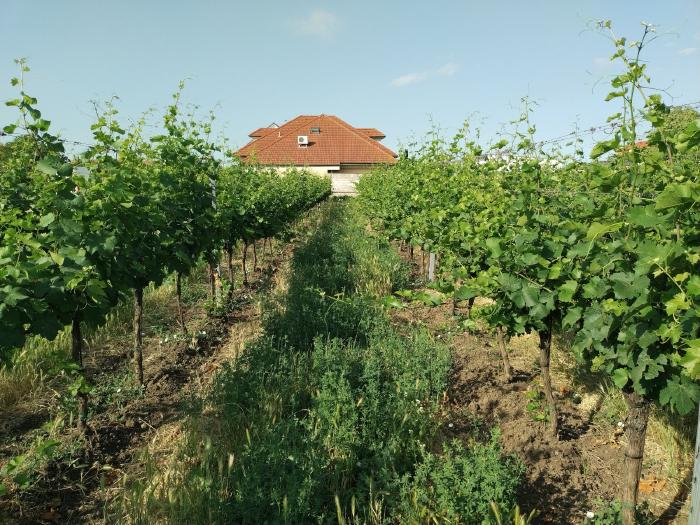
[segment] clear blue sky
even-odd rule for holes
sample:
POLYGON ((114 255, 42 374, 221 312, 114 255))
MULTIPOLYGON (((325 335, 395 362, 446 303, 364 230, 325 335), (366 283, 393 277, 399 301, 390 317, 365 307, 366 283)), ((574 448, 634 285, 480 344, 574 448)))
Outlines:
MULTIPOLYGON (((584 128, 603 123, 615 108, 603 102, 614 67, 607 60, 613 49, 606 39, 588 28, 594 19, 611 18, 618 33, 634 39, 641 34, 640 20, 654 23, 661 37, 646 52, 654 85, 667 89, 676 104, 700 101, 700 0, 578 1, 431 1, 261 1, 257 2, 161 0, 3 0, 1 14, 0 95, 4 100, 14 95, 8 79, 16 73, 13 57, 28 57, 32 69, 26 89, 39 99, 41 110, 65 139, 90 140, 89 126, 93 118, 90 99, 105 100, 117 94, 123 118, 135 118, 149 108, 163 109, 180 79, 189 78, 185 99, 206 109, 215 109, 220 128, 233 146, 245 144, 249 131, 274 121, 279 124, 300 114, 334 113, 357 127, 377 127, 387 134, 386 145, 394 147, 424 133, 432 120, 450 133, 467 117, 475 115, 487 140, 518 114, 520 97, 527 95, 539 103, 535 116, 540 140, 570 132, 577 121, 584 128)), ((6 124, 15 118, 9 107, 0 107, 0 122, 6 124)))

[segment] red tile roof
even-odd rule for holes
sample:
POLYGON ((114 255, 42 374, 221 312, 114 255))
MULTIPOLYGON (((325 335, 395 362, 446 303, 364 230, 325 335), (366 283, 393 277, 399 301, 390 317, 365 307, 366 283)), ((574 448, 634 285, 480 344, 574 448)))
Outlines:
POLYGON ((361 132, 374 139, 382 139, 386 137, 386 135, 380 131, 375 128, 356 128, 356 130, 361 132))
POLYGON ((259 138, 264 136, 274 131, 279 128, 269 127, 267 128, 259 128, 249 134, 248 136, 252 138, 259 138))
MULTIPOLYGON (((649 145, 648 141, 646 140, 639 140, 634 143, 634 149, 644 149, 648 147, 649 145)), ((633 147, 631 144, 628 144, 623 147, 619 148, 619 151, 630 151, 633 147)))
POLYGON ((252 141, 235 153, 244 160, 254 158, 263 164, 309 166, 334 166, 342 164, 372 164, 396 162, 397 155, 372 137, 383 138, 384 134, 373 128, 355 128, 339 118, 331 115, 302 115, 277 128, 261 128, 251 133, 252 141), (300 146, 297 141, 299 135, 308 136, 309 146, 300 146), (321 133, 312 133, 311 128, 319 128, 321 133))

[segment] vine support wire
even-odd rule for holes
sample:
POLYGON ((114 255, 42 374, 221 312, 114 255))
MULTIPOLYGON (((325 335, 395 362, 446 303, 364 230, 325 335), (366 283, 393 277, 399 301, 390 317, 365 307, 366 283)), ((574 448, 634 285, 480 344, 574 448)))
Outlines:
MULTIPOLYGON (((574 131, 555 137, 536 142, 536 146, 541 147, 546 145, 569 141, 581 136, 587 135, 591 135, 597 132, 601 132, 610 134, 615 130, 615 124, 609 122, 604 124, 589 127, 579 132, 574 131)), ((94 143, 90 143, 57 137, 62 143, 89 148, 94 146, 94 143)), ((700 110, 700 100, 683 104, 668 105, 669 108, 688 108, 700 110)), ((0 137, 20 137, 25 134, 20 133, 10 133, 4 132, 0 127, 0 137)))

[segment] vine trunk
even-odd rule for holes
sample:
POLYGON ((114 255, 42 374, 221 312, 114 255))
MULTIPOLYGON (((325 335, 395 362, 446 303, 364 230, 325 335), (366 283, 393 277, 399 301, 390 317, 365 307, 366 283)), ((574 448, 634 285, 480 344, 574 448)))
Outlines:
POLYGON ((635 511, 637 502, 639 481, 641 476, 647 426, 650 410, 650 402, 645 397, 633 392, 622 391, 628 410, 626 425, 626 442, 622 501, 623 505, 622 514, 624 525, 635 525, 635 511))
POLYGON ((496 329, 497 340, 503 364, 504 380, 506 382, 510 382, 512 378, 512 370, 508 355, 506 346, 504 333, 503 328, 499 326, 496 329))
POLYGON ((143 359, 142 336, 143 304, 143 287, 138 287, 134 289, 134 317, 133 321, 134 339, 134 359, 136 376, 140 385, 144 385, 143 359))
POLYGON ((556 436, 558 435, 558 414, 551 383, 550 368, 551 345, 552 339, 552 326, 553 320, 551 315, 545 319, 545 328, 539 331, 539 358, 544 391, 548 407, 550 427, 551 432, 556 436))

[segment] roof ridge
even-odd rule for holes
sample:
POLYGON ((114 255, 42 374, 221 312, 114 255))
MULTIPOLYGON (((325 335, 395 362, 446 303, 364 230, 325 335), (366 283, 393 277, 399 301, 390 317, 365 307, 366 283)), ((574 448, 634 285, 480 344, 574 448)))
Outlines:
MULTIPOLYGON (((273 130, 257 139, 252 140, 236 152, 243 157, 254 155, 259 158, 269 158, 270 162, 278 164, 283 157, 294 164, 302 161, 306 163, 319 161, 323 158, 323 164, 336 164, 344 159, 352 160, 359 157, 370 163, 394 163, 397 156, 392 150, 370 136, 362 129, 372 129, 378 132, 377 128, 356 128, 336 115, 321 114, 317 115, 299 115, 278 128, 278 134, 276 138, 273 130), (308 134, 303 131, 306 126, 315 127, 315 123, 328 129, 331 133, 329 137, 338 137, 329 142, 320 140, 321 149, 307 152, 303 150, 296 151, 294 134, 308 134), (328 148, 338 140, 338 146, 328 148)), ((385 133, 379 132, 385 137, 385 133)))
POLYGON ((248 134, 248 137, 257 138, 261 138, 273 132, 273 130, 278 129, 278 127, 273 127, 268 126, 264 127, 256 128, 248 134), (255 135, 256 133, 260 133, 259 135, 255 135))

